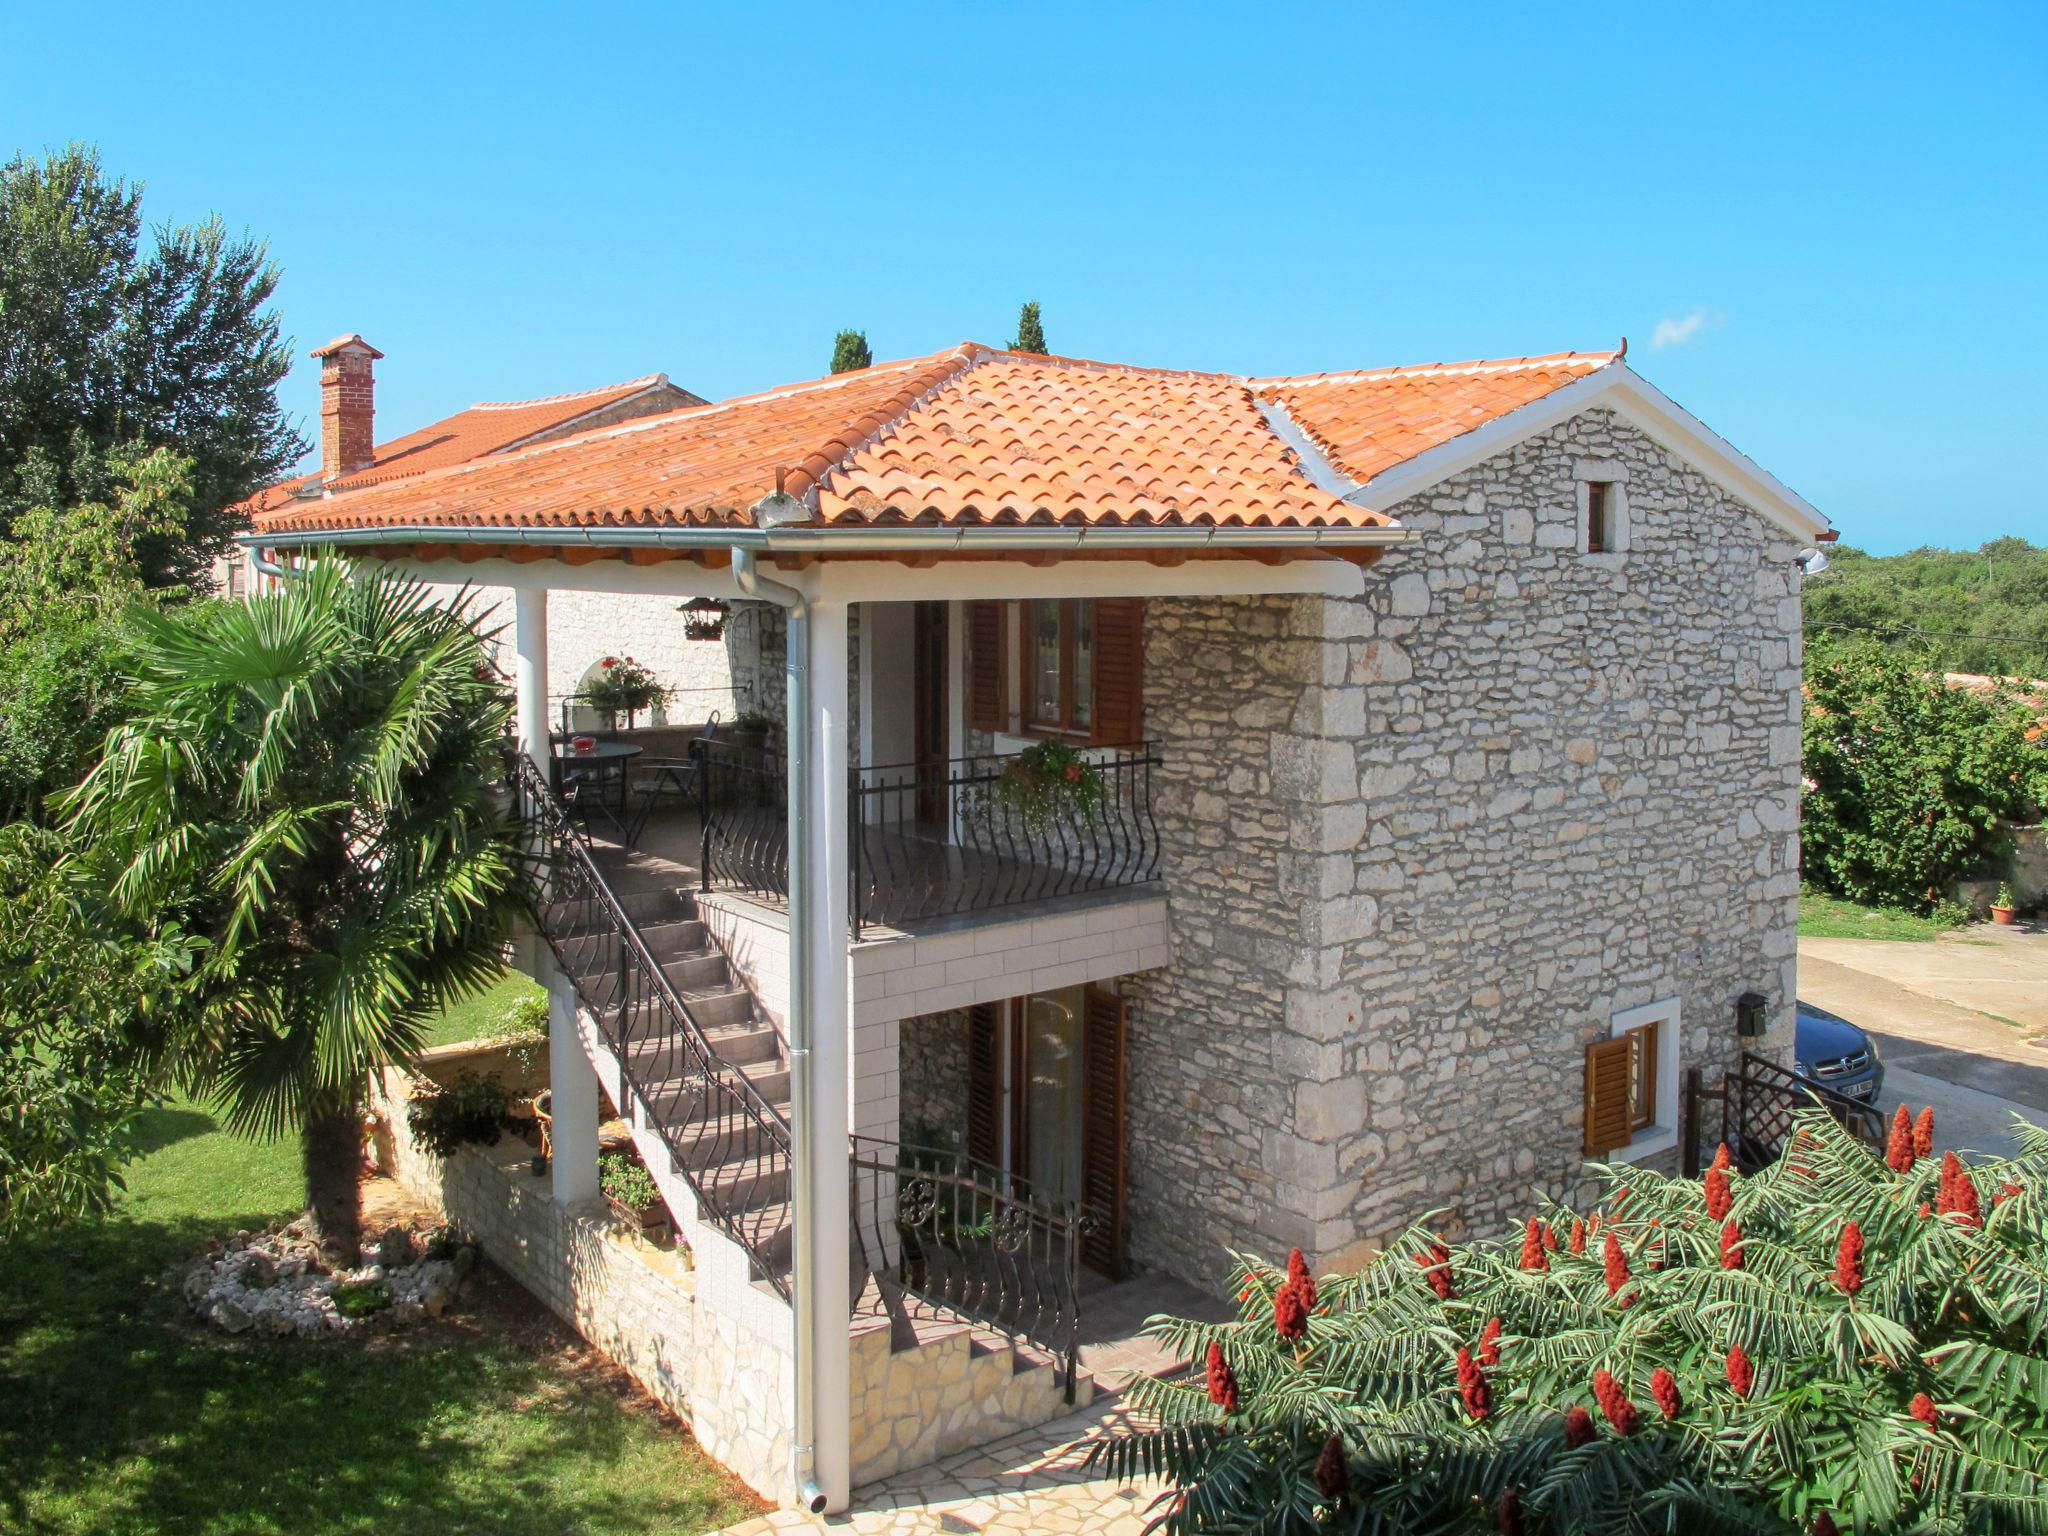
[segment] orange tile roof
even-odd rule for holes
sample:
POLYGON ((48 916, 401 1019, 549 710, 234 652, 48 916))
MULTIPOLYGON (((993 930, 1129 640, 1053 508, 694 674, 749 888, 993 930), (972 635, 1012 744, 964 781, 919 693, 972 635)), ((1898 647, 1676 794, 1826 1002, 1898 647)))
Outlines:
POLYGON ((1424 365, 1341 373, 1251 380, 1260 397, 1279 403, 1328 456, 1361 484, 1395 466, 1622 359, 1626 350, 1424 365))
POLYGON ((286 500, 256 509, 258 527, 269 532, 413 526, 747 526, 755 503, 773 490, 778 470, 821 525, 1034 523, 1377 526, 1392 519, 1342 499, 1351 484, 1613 362, 1619 353, 1583 354, 1292 378, 1251 379, 1010 353, 968 342, 949 350, 451 463, 426 462, 439 445, 413 442, 450 424, 393 443, 394 456, 321 498, 286 500), (1306 464, 1272 418, 1284 411, 1331 464, 1306 464))
MULTIPOLYGON (((668 383, 665 374, 655 373, 621 383, 526 401, 483 402, 378 446, 371 465, 334 483, 337 493, 461 463, 511 447, 531 437, 615 405, 633 395, 668 383)), ((253 515, 293 505, 294 492, 319 478, 309 473, 268 488, 246 504, 253 515)), ((356 337, 339 338, 313 354, 320 354, 356 337)))

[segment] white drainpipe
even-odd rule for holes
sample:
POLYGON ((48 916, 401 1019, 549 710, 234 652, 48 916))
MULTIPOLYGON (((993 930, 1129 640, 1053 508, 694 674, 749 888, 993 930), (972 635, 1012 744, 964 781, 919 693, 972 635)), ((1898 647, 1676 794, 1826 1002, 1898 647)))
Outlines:
POLYGON ((829 1501, 816 1476, 817 1331, 811 1286, 816 1236, 814 1179, 817 1159, 812 1133, 815 1090, 812 1055, 814 1017, 812 951, 815 916, 809 833, 809 778, 812 753, 809 611, 800 590, 759 574, 754 549, 735 546, 731 553, 733 577, 741 592, 783 608, 786 612, 788 892, 790 967, 789 1039, 792 1137, 791 1195, 794 1374, 793 1478, 802 1507, 823 1514, 829 1501))

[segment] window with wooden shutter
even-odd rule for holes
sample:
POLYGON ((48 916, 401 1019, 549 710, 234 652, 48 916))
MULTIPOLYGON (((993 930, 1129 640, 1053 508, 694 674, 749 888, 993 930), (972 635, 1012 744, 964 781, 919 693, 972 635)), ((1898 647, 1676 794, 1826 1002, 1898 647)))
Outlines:
POLYGON ((1001 1166, 1001 1077, 997 1004, 982 1004, 965 1009, 968 1044, 967 1156, 991 1167, 1001 1166))
POLYGON ((1094 716, 1091 740, 1104 745, 1132 745, 1144 738, 1143 599, 1134 598, 1104 598, 1093 601, 1094 716))
POLYGON ((1636 1126, 1631 1092, 1635 1049, 1626 1035, 1593 1042, 1585 1048, 1584 1152, 1590 1157, 1600 1157, 1631 1142, 1636 1126))
POLYGON ((1001 731, 1008 730, 1007 674, 1007 604, 996 601, 977 601, 966 604, 968 723, 973 730, 1001 731))
POLYGON ((1082 1119, 1082 1206, 1094 1222, 1082 1241, 1082 1260, 1092 1269, 1114 1280, 1123 1274, 1125 1099, 1127 1005, 1123 998, 1095 986, 1086 990, 1082 1119))

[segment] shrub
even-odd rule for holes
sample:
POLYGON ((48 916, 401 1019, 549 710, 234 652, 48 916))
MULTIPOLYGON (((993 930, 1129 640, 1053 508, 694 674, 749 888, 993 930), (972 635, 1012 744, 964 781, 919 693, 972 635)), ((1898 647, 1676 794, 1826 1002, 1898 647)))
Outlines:
POLYGON ((471 1071, 462 1073, 448 1087, 425 1086, 408 1106, 408 1124, 414 1140, 439 1157, 448 1157, 464 1144, 491 1144, 508 1128, 514 1096, 503 1083, 471 1071))
POLYGON ((389 1286, 380 1279, 337 1283, 329 1295, 342 1316, 352 1319, 361 1319, 388 1306, 392 1300, 389 1286))
POLYGON ((621 1152, 613 1152, 602 1155, 599 1161, 600 1187, 606 1197, 629 1209, 640 1210, 658 1203, 662 1197, 652 1176, 636 1156, 621 1152))
MULTIPOLYGON (((1819 1112, 1805 1115, 1785 1158, 1755 1176, 1731 1178, 1731 1226, 1740 1232, 1741 1264, 1728 1268, 1702 1183, 1628 1169, 1595 1169, 1606 1193, 1590 1226, 1615 1240, 1630 1272, 1617 1288, 1600 1240, 1523 1265, 1524 1227, 1504 1238, 1445 1245, 1425 1227, 1409 1232, 1360 1273, 1321 1280, 1304 1322, 1300 1276, 1248 1258, 1238 1263, 1239 1320, 1223 1325, 1164 1319, 1152 1325, 1181 1355, 1228 1369, 1238 1407, 1220 1406, 1204 1380, 1136 1382, 1133 1400, 1159 1427, 1118 1432, 1094 1453, 1114 1476, 1155 1473, 1174 1485, 1163 1526, 1171 1532, 1736 1530, 1799 1533, 1815 1529, 2003 1531, 2041 1530, 2048 1507, 2048 1243, 2048 1131, 2022 1126, 2019 1157, 1975 1166, 1916 1154, 1898 1172, 1819 1112)), ((1573 1212, 1553 1206, 1541 1218, 1554 1231, 1573 1225, 1573 1212)))
POLYGON ((1866 645, 1817 646, 1808 660, 1803 743, 1802 863, 1805 878, 1823 890, 1865 903, 1927 912, 1951 883, 1993 851, 2000 820, 2027 818, 2048 794, 2048 747, 2033 709, 2008 690, 1976 691, 1948 686, 1925 661, 1866 645))

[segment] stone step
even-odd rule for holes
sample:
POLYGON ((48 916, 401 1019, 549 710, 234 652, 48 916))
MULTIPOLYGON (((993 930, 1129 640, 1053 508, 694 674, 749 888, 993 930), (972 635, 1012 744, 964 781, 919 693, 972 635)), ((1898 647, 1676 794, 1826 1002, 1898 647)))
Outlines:
MULTIPOLYGON (((743 1114, 739 1106, 743 1096, 711 1089, 700 1077, 680 1071, 674 1077, 647 1082, 639 1094, 651 1117, 663 1127, 679 1131, 710 1116, 743 1114)), ((773 1109, 787 1101, 790 1075, 788 1068, 765 1064, 760 1070, 748 1073, 746 1079, 759 1097, 773 1109)), ((729 1084, 735 1081, 736 1074, 725 1079, 729 1084)))
POLYGON ((680 993, 721 992, 730 990, 738 983, 723 953, 712 947, 703 952, 663 963, 662 969, 671 986, 680 993))
MULTIPOLYGON (((759 1127, 751 1118, 736 1115, 712 1119, 678 1122, 663 1130, 678 1166, 695 1175, 712 1166, 742 1158, 770 1155, 780 1157, 775 1136, 759 1127)), ((788 1101, 770 1099, 767 1106, 786 1123, 789 1112, 788 1101)))

